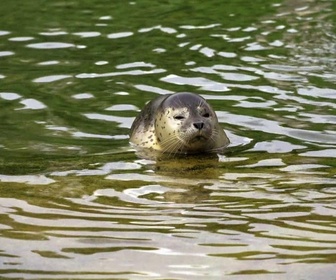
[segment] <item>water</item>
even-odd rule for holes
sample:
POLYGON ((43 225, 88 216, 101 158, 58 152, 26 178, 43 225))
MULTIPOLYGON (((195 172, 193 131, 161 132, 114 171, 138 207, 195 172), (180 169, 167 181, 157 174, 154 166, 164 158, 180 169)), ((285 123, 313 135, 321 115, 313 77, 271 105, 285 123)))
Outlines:
POLYGON ((335 1, 300 0, 266 1, 175 1, 155 2, 144 1, 37 1, 1 1, 0 8, 2 12, 0 32, 0 245, 0 271, 2 278, 15 279, 318 279, 334 279, 336 271, 336 142, 335 1), (128 144, 128 131, 137 112, 149 100, 159 95, 177 91, 191 91, 203 95, 216 110, 221 124, 233 142, 225 154, 217 157, 195 157, 156 161, 140 158, 128 144))

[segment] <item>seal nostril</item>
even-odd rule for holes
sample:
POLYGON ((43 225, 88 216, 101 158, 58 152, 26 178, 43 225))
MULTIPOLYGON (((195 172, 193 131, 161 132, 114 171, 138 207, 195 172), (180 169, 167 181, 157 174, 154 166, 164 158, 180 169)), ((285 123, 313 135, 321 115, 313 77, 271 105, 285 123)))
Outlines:
POLYGON ((204 124, 203 122, 199 122, 197 123, 193 123, 193 125, 196 129, 201 130, 203 128, 204 124))

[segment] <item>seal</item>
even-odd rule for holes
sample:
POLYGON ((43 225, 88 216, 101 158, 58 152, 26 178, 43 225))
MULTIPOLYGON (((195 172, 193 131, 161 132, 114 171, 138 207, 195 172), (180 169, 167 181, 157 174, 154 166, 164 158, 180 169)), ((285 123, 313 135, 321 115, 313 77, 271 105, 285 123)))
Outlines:
POLYGON ((147 104, 133 122, 130 133, 130 142, 138 147, 152 149, 166 153, 179 154, 213 153, 222 151, 230 142, 224 131, 220 126, 215 112, 204 98, 196 94, 187 92, 179 92, 179 93, 164 95, 158 97, 147 104))

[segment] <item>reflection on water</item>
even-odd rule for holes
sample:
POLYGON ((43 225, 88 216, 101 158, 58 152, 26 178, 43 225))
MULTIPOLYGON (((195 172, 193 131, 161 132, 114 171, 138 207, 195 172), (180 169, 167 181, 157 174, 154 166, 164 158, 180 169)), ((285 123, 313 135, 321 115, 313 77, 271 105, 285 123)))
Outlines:
POLYGON ((270 1, 254 0, 241 5, 240 1, 227 1, 224 8, 220 1, 190 3, 170 2, 155 4, 144 1, 112 3, 107 7, 103 0, 85 2, 26 2, 18 8, 15 1, 4 1, 0 6, 3 12, 0 34, 0 156, 0 274, 6 278, 45 279, 220 279, 226 276, 235 279, 333 279, 335 274, 336 236, 336 177, 335 46, 336 46, 334 1, 270 1), (147 101, 159 95, 177 91, 191 91, 203 95, 217 112, 219 121, 233 143, 224 154, 213 157, 199 156, 150 160, 140 156, 128 145, 128 131, 135 116, 147 101))

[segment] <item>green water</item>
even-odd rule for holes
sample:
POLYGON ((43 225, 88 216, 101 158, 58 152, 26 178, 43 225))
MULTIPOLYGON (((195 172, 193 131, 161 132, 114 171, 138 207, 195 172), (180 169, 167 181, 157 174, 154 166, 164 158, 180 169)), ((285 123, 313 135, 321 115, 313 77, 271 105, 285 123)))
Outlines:
POLYGON ((2 0, 0 7, 0 278, 17 279, 334 279, 336 272, 336 38, 336 8, 333 0, 175 1, 17 1, 2 0), (134 118, 145 103, 159 95, 180 91, 192 91, 205 97, 216 111, 220 122, 232 143, 224 154, 213 157, 200 156, 156 161, 141 158, 128 144, 128 132, 134 118))

